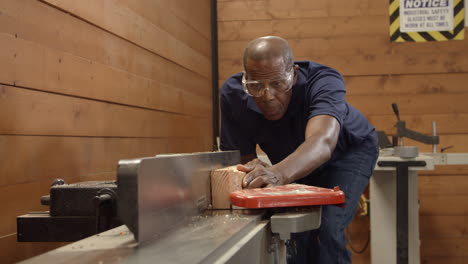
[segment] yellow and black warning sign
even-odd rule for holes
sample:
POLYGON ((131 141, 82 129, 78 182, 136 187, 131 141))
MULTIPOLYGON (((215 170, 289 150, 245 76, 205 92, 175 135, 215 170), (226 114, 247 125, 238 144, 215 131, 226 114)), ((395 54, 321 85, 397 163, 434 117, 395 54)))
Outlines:
POLYGON ((390 16, 390 39, 394 42, 418 42, 433 41, 460 40, 464 39, 464 21, 465 17, 464 6, 464 0, 390 0, 389 14, 390 16))

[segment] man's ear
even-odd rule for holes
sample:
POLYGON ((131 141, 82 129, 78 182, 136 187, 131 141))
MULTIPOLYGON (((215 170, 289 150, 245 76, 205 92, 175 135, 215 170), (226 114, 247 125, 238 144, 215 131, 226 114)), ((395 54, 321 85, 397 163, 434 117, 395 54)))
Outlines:
POLYGON ((292 83, 293 87, 296 83, 298 75, 298 71, 299 67, 297 64, 294 64, 294 70, 293 85, 292 83))

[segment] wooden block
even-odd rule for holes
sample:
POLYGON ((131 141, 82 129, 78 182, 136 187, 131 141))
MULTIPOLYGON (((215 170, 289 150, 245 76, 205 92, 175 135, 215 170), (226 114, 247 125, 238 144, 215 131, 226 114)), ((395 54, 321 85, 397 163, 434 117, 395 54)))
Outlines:
POLYGON ((219 169, 212 171, 211 176, 212 205, 212 209, 231 209, 231 203, 229 198, 229 194, 234 191, 241 190, 242 188, 242 181, 246 173, 237 170, 236 166, 227 167, 219 169))

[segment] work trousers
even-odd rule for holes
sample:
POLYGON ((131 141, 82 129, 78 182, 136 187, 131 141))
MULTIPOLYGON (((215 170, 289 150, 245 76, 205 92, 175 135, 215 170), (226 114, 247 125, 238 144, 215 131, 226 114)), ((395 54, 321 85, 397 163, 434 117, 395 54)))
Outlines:
POLYGON ((346 153, 333 162, 313 172, 313 174, 297 182, 299 183, 328 188, 339 186, 345 194, 345 206, 327 205, 322 206, 322 216, 320 229, 316 230, 291 234, 291 239, 287 244, 287 263, 318 263, 322 264, 345 263, 351 263, 351 254, 347 249, 344 231, 353 218, 361 195, 368 183, 378 157, 378 147, 376 137, 372 134, 370 139, 372 143, 367 142, 361 147, 356 148, 346 153))

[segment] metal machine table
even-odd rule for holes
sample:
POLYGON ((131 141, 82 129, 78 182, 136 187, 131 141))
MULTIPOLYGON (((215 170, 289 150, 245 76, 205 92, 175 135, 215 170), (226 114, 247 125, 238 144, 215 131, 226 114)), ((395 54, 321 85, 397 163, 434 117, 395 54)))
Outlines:
POLYGON ((389 161, 393 162, 410 161, 423 161, 427 164, 422 167, 409 167, 408 174, 408 259, 408 263, 415 264, 420 263, 420 249, 418 181, 417 172, 421 170, 434 170, 435 165, 459 165, 468 164, 468 154, 464 153, 422 153, 417 157, 413 159, 404 159, 383 153, 380 154, 374 173, 369 182, 370 202, 371 248, 371 263, 386 264, 397 264, 397 180, 395 167, 382 167, 377 164, 381 161, 389 161))
POLYGON ((132 234, 126 226, 121 226, 57 249, 23 262, 24 263, 163 263, 274 263, 276 256, 260 249, 263 247, 268 248, 270 240, 269 221, 261 220, 261 211, 255 212, 251 215, 241 214, 241 211, 220 210, 211 210, 200 216, 194 216, 188 224, 155 241, 148 241, 141 245, 137 244, 132 234))

